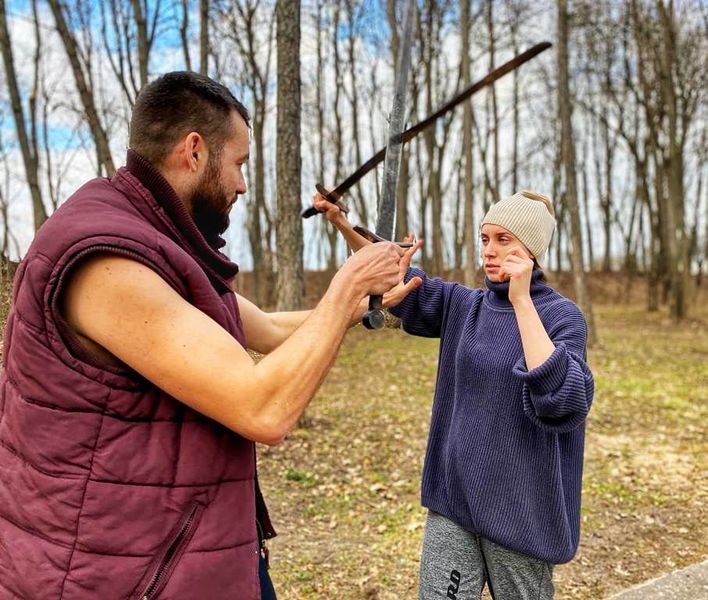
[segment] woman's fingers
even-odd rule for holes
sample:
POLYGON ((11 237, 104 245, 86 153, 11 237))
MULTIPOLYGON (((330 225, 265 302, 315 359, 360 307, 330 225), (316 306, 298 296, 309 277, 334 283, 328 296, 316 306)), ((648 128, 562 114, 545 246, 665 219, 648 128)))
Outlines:
POLYGON ((339 211, 339 208, 334 204, 328 201, 325 197, 318 193, 315 193, 312 198, 313 202, 313 206, 317 209, 323 212, 334 212, 339 211))
POLYGON ((343 216, 344 214, 337 205, 331 202, 318 192, 316 192, 312 197, 313 207, 324 214, 325 217, 329 220, 337 219, 343 216))
POLYGON ((415 242, 413 246, 407 250, 404 256, 404 260, 407 260, 409 264, 413 256, 417 251, 419 249, 423 246, 424 242, 422 239, 415 242))
POLYGON ((507 257, 512 256, 518 257, 525 260, 532 260, 530 254, 523 247, 519 246, 515 246, 508 251, 507 257))
POLYGON ((423 244, 423 240, 418 240, 411 248, 407 249, 400 262, 401 272, 401 276, 403 276, 409 267, 411 262, 412 258, 419 248, 421 248, 423 244))
POLYGON ((410 281, 405 284, 401 283, 383 296, 383 306, 388 308, 397 306, 406 296, 422 284, 422 279, 419 277, 413 277, 410 281))

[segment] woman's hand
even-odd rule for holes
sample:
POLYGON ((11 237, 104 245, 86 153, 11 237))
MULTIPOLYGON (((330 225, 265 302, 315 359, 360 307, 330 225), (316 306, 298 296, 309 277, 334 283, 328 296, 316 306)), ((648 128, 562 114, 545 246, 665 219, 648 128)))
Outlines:
POLYGON ((530 291, 531 275, 534 263, 529 254, 520 246, 510 249, 500 266, 499 274, 503 281, 508 278, 510 282, 509 291, 509 300, 515 306, 526 301, 530 301, 530 291))
MULTIPOLYGON (((418 240, 412 247, 406 250, 399 263, 399 283, 393 288, 383 295, 383 308, 390 308, 397 305, 410 293, 422 284, 422 279, 419 277, 413 277, 408 283, 404 283, 404 277, 410 265, 413 256, 423 244, 423 240, 418 240)), ((357 324, 368 309, 368 298, 364 298, 360 303, 355 315, 352 325, 357 324)), ((405 237, 403 241, 408 242, 413 242, 415 238, 414 234, 412 233, 405 237)))
POLYGON ((348 223, 345 213, 335 204, 327 200, 324 196, 318 192, 313 195, 312 199, 314 208, 321 212, 326 219, 339 229, 344 225, 348 223))
POLYGON ((412 232, 404 238, 403 242, 415 242, 411 248, 407 249, 401 259, 399 264, 400 268, 399 275, 400 280, 397 286, 388 291, 383 297, 383 307, 388 308, 395 307, 412 291, 422 284, 422 279, 419 277, 413 277, 408 283, 404 283, 404 278, 412 260, 413 256, 424 243, 422 239, 415 241, 415 236, 412 232))
POLYGON ((318 193, 313 196, 313 207, 322 212, 324 217, 341 233, 349 247, 355 252, 372 243, 357 233, 349 222, 346 216, 336 204, 328 201, 325 197, 318 193))

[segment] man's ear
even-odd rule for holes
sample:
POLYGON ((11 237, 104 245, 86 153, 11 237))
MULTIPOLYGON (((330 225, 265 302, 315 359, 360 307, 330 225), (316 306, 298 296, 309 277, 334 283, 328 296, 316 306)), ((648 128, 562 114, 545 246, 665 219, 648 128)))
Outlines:
POLYGON ((205 166, 208 158, 206 146, 202 137, 198 132, 190 132, 186 137, 184 143, 184 154, 187 165, 191 171, 196 172, 205 166))

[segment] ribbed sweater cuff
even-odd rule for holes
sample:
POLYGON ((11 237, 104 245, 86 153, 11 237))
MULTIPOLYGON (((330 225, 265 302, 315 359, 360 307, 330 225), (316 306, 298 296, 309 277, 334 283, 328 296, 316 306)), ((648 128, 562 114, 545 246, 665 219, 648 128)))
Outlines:
POLYGON ((513 373, 523 381, 534 395, 547 395, 559 389, 563 384, 566 378, 568 369, 568 358, 565 344, 561 342, 558 344, 553 352, 544 363, 530 371, 527 370, 524 357, 518 360, 513 369, 513 373))

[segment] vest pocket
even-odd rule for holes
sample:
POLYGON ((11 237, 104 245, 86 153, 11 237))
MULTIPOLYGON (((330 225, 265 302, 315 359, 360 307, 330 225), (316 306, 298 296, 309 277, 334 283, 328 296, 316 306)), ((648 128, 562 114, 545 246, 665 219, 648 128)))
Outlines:
POLYGON ((147 574, 141 581, 137 589, 139 593, 136 597, 140 600, 154 600, 164 588, 167 583, 196 529, 204 509, 203 505, 197 501, 192 501, 183 514, 180 520, 170 533, 165 544, 148 569, 147 574))

